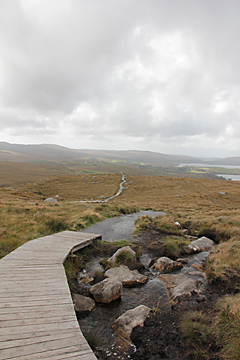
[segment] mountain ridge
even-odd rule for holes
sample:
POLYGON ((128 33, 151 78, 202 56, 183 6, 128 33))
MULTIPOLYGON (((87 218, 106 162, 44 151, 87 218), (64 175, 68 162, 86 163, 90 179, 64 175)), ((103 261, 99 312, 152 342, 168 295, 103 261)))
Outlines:
POLYGON ((0 144, 0 161, 31 162, 47 161, 50 162, 56 161, 60 162, 67 161, 82 161, 85 159, 95 159, 99 158, 107 160, 113 160, 126 161, 130 163, 137 163, 142 162, 154 165, 158 164, 165 165, 177 165, 184 163, 200 162, 206 164, 212 163, 218 165, 240 165, 240 157, 218 158, 202 158, 183 155, 172 155, 149 151, 135 150, 106 150, 84 149, 74 149, 59 145, 51 144, 13 144, 1 141, 0 144))

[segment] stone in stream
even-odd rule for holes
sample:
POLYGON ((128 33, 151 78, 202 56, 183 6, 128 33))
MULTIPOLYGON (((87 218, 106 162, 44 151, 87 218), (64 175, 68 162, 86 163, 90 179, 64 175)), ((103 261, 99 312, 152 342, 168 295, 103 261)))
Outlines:
POLYGON ((170 298, 174 301, 179 301, 191 298, 194 295, 201 296, 202 294, 200 287, 203 283, 205 279, 202 277, 202 273, 199 272, 199 277, 196 279, 188 277, 183 275, 177 274, 168 274, 160 275, 159 278, 166 284, 170 298))
POLYGON ((73 293, 72 295, 74 307, 75 311, 79 314, 84 314, 90 312, 95 306, 95 301, 92 299, 88 297, 78 294, 73 293))
POLYGON ((196 279, 187 278, 181 282, 175 287, 171 290, 171 299, 175 301, 180 301, 184 299, 190 298, 194 295, 198 295, 202 292, 199 289, 202 284, 202 282, 201 281, 196 279))
POLYGON ((148 279, 148 277, 144 275, 142 275, 136 270, 130 270, 127 266, 123 265, 119 265, 121 266, 115 267, 110 269, 105 272, 105 276, 109 278, 115 279, 119 281, 124 285, 132 285, 141 284, 145 283, 148 279))
POLYGON ((163 273, 172 272, 178 270, 180 270, 183 266, 184 265, 180 262, 175 261, 170 259, 167 257, 160 257, 151 267, 151 268, 163 273))
POLYGON ((112 327, 116 333, 131 342, 130 338, 131 334, 133 328, 139 325, 143 326, 144 322, 149 314, 151 310, 150 308, 144 305, 141 305, 133 309, 127 311, 122 315, 114 321, 112 327))
POLYGON ((214 242, 210 239, 204 236, 200 238, 191 242, 191 244, 189 244, 187 248, 189 253, 194 253, 203 251, 207 251, 211 250, 211 249, 214 244, 214 242))
POLYGON ((89 291, 93 296, 96 302, 107 303, 109 303, 118 298, 121 296, 122 288, 122 284, 120 281, 108 278, 92 286, 89 291))
POLYGON ((121 248, 116 251, 108 260, 110 262, 116 262, 119 256, 124 254, 128 255, 134 259, 134 260, 136 259, 136 255, 135 251, 130 248, 130 246, 125 246, 121 248))

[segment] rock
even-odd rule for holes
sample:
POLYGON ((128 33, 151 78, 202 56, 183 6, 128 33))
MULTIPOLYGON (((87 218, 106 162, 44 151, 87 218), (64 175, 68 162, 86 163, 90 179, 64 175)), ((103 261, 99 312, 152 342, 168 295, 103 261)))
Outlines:
POLYGON ((89 312, 93 309, 95 305, 95 301, 92 299, 88 297, 79 294, 75 294, 75 292, 72 296, 75 310, 77 313, 83 314, 89 312))
POLYGON ((191 244, 189 244, 187 248, 190 254, 191 253, 199 252, 203 251, 207 251, 211 250, 211 249, 214 244, 214 242, 210 239, 204 236, 200 238, 191 242, 191 244))
POLYGON ((170 289, 176 286, 180 283, 186 279, 186 276, 178 274, 163 274, 159 276, 159 279, 163 281, 166 285, 168 289, 170 289))
POLYGON ((96 302, 107 303, 109 303, 118 298, 121 296, 122 287, 122 283, 120 281, 108 278, 92 286, 89 291, 93 296, 96 302))
POLYGON ((83 276, 80 281, 81 284, 86 284, 91 282, 95 279, 94 278, 85 276, 83 276))
POLYGON ((130 285, 141 284, 145 283, 148 279, 148 277, 144 275, 142 275, 136 270, 130 270, 127 266, 123 265, 119 265, 121 266, 115 267, 110 269, 105 272, 105 276, 109 278, 115 279, 119 281, 124 285, 130 285))
POLYGON ((190 279, 187 278, 181 282, 171 290, 170 295, 172 300, 175 300, 180 301, 180 300, 188 298, 195 294, 199 294, 199 288, 202 284, 202 282, 200 280, 190 279))
POLYGON ((43 201, 50 203, 58 203, 57 199, 52 197, 46 199, 43 201))
POLYGON ((197 294, 199 298, 199 294, 200 296, 201 292, 199 289, 202 284, 203 284, 204 280, 204 278, 200 279, 196 279, 190 278, 186 276, 178 274, 167 274, 163 275, 160 275, 159 278, 163 281, 164 281, 167 286, 170 298, 174 301, 178 301, 192 297, 192 296, 197 294))
POLYGON ((133 328, 139 325, 143 326, 144 322, 149 314, 151 310, 150 308, 144 305, 141 305, 133 309, 126 311, 125 313, 115 320, 112 327, 116 333, 129 341, 130 341, 130 339, 131 333, 133 328))
POLYGON ((182 263, 183 264, 187 264, 188 263, 188 259, 186 258, 179 258, 175 261, 182 263))
POLYGON ((136 259, 136 255, 135 251, 134 251, 129 247, 131 246, 126 246, 124 247, 123 247, 117 250, 108 260, 110 262, 116 262, 117 259, 120 254, 125 253, 130 255, 134 259, 136 259))
POLYGON ((170 259, 167 257, 160 257, 155 263, 151 268, 161 272, 170 272, 174 271, 179 270, 183 267, 183 264, 180 262, 174 261, 170 259))

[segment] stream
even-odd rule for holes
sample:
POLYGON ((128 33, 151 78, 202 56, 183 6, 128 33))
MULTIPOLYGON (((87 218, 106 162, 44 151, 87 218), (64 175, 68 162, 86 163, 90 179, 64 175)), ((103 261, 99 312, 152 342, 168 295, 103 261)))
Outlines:
MULTIPOLYGON (((146 267, 144 274, 150 278, 147 283, 133 287, 123 287, 122 295, 120 299, 116 300, 109 304, 103 304, 97 303, 94 309, 86 316, 78 319, 81 330, 88 341, 96 350, 96 354, 101 360, 108 359, 131 359, 131 355, 129 355, 129 346, 132 346, 134 352, 134 346, 128 343, 123 339, 116 335, 112 329, 112 325, 115 320, 126 311, 142 304, 154 309, 160 309, 164 311, 170 310, 171 306, 165 284, 158 277, 159 273, 148 268, 148 265, 152 259, 152 255, 145 252, 141 254, 140 260, 146 267)), ((123 215, 116 218, 108 219, 101 223, 95 224, 88 228, 82 231, 85 232, 102 235, 103 240, 113 241, 124 239, 131 241, 136 241, 136 238, 131 234, 134 228, 135 220, 139 217, 146 215, 154 217, 166 214, 162 212, 146 211, 141 211, 130 215, 123 215)), ((200 265, 202 261, 206 258, 209 252, 203 252, 195 255, 188 256, 188 262, 178 273, 186 274, 194 270, 191 265, 200 265)), ((83 272, 79 274, 79 282, 82 276, 92 277, 97 269, 103 271, 99 262, 103 256, 96 258, 92 258, 83 272)), ((86 288, 91 286, 89 284, 85 284, 86 288)))

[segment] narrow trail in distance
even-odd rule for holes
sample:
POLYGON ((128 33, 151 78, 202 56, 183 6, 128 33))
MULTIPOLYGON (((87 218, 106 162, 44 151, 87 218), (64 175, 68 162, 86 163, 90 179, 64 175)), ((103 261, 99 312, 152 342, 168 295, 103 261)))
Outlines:
POLYGON ((120 195, 122 192, 124 188, 123 185, 126 181, 125 176, 126 175, 122 174, 122 180, 119 186, 119 188, 118 192, 114 195, 108 198, 101 200, 87 200, 73 201, 70 203, 79 203, 77 202, 84 203, 105 203, 114 198, 120 195))

